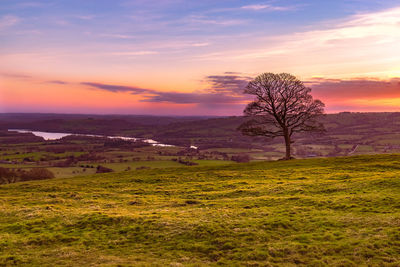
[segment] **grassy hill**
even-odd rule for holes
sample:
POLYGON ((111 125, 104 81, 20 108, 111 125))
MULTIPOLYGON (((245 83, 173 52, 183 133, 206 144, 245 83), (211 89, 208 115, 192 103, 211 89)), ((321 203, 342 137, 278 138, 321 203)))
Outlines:
POLYGON ((285 162, 260 162, 212 167, 196 167, 141 170, 116 174, 103 174, 73 178, 20 183, 0 186, 0 266, 15 265, 57 266, 61 265, 76 266, 100 265, 111 266, 141 265, 166 266, 236 265, 259 266, 297 265, 316 266, 400 266, 400 155, 376 155, 339 158, 296 160, 285 162))

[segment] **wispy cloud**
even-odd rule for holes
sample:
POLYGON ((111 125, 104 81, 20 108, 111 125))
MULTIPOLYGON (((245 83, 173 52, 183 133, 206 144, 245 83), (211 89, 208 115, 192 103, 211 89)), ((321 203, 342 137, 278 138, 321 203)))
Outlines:
POLYGON ((160 53, 157 51, 122 51, 120 52, 114 52, 110 53, 111 55, 120 56, 138 56, 155 55, 160 53))
MULTIPOLYGON (((396 8, 385 11, 372 13, 361 14, 353 16, 346 20, 329 26, 322 30, 315 30, 303 32, 275 38, 276 46, 266 50, 255 51, 251 53, 240 55, 244 58, 247 56, 251 58, 260 57, 266 57, 274 54, 307 51, 314 51, 317 49, 339 49, 345 47, 351 48, 358 47, 363 50, 368 49, 374 49, 376 52, 376 45, 384 40, 386 44, 391 43, 398 43, 400 39, 400 8, 396 8)), ((349 53, 354 53, 355 49, 348 49, 349 53)), ((383 47, 379 50, 385 50, 383 47)))
POLYGON ((370 77, 366 78, 340 79, 312 78, 305 83, 312 88, 312 95, 317 98, 327 103, 327 108, 328 112, 352 111, 369 112, 378 112, 399 110, 400 96, 400 78, 384 79, 370 77))
POLYGON ((212 93, 192 93, 170 92, 157 92, 157 94, 152 96, 145 97, 145 98, 139 101, 143 102, 162 103, 164 102, 178 104, 195 104, 204 105, 225 104, 240 103, 244 98, 232 96, 224 94, 212 93))
POLYGON ((91 20, 97 17, 94 15, 74 15, 74 17, 82 20, 91 20))
POLYGON ((246 5, 241 7, 241 9, 247 10, 251 10, 256 11, 262 10, 279 11, 284 11, 291 10, 294 8, 291 6, 275 6, 267 4, 254 4, 252 5, 246 5))
POLYGON ((57 19, 53 22, 56 24, 62 26, 70 26, 71 24, 71 22, 65 19, 57 19))
POLYGON ((219 104, 241 104, 250 98, 242 93, 244 88, 247 84, 249 77, 243 76, 236 73, 231 75, 229 72, 222 75, 211 75, 206 77, 205 80, 209 86, 207 90, 192 92, 168 92, 132 86, 126 86, 106 84, 101 83, 83 82, 81 84, 90 87, 115 93, 128 93, 141 96, 140 102, 162 103, 185 104, 195 104, 205 106, 219 104))
POLYGON ((47 5, 49 5, 42 2, 28 1, 30 2, 21 2, 17 4, 16 3, 16 7, 21 8, 32 8, 43 7, 47 5))
POLYGON ((211 18, 206 16, 200 15, 191 15, 183 20, 184 23, 189 24, 202 24, 206 25, 227 26, 232 26, 237 25, 244 24, 248 21, 247 20, 241 19, 237 19, 217 18, 215 17, 211 18))
POLYGON ((213 43, 210 42, 194 40, 173 40, 171 41, 167 40, 163 42, 149 42, 146 46, 151 47, 157 51, 158 50, 180 50, 190 48, 200 48, 209 46, 213 43))
POLYGON ((132 39, 136 37, 132 35, 120 34, 115 34, 111 33, 107 34, 105 33, 99 34, 100 37, 114 38, 119 39, 132 39))
POLYGON ((16 16, 12 15, 5 15, 1 17, 0 18, 0 30, 5 29, 12 26, 16 25, 20 20, 20 18, 16 16))
POLYGON ((268 61, 271 68, 281 71, 299 72, 308 75, 320 74, 325 76, 329 74, 344 77, 379 75, 377 72, 389 73, 399 69, 400 53, 398 46, 400 42, 400 7, 377 12, 353 15, 339 21, 325 21, 318 25, 314 25, 312 30, 299 31, 291 34, 274 36, 263 36, 252 37, 252 41, 243 50, 232 45, 230 49, 223 49, 192 57, 193 60, 228 62, 252 62, 253 66, 265 66, 264 62, 268 61))
POLYGON ((15 79, 20 80, 29 80, 33 78, 32 76, 23 74, 11 73, 0 73, 0 76, 7 78, 15 79))
POLYGON ((47 83, 54 84, 65 85, 69 84, 69 82, 58 80, 54 80, 50 81, 45 82, 47 83))
POLYGON ((210 86, 210 92, 229 94, 242 95, 244 90, 248 83, 252 78, 241 74, 236 72, 226 72, 222 75, 213 75, 207 76, 205 80, 210 86))
POLYGON ((188 44, 188 46, 197 47, 202 47, 209 46, 209 43, 208 42, 204 42, 202 43, 194 43, 188 44))
POLYGON ((100 83, 87 82, 83 82, 80 84, 85 85, 94 88, 116 93, 124 92, 128 92, 133 94, 137 94, 153 92, 153 90, 130 86, 113 85, 100 83))
MULTIPOLYGON (((241 12, 268 11, 290 11, 298 9, 300 5, 294 5, 280 6, 264 3, 260 3, 256 4, 252 4, 235 7, 217 8, 208 10, 206 13, 217 13, 236 12, 241 12)), ((302 6, 305 4, 301 5, 302 6)))
POLYGON ((306 82, 313 90, 313 95, 322 99, 326 99, 332 101, 345 101, 349 102, 362 99, 367 100, 389 98, 391 97, 396 98, 400 97, 400 78, 394 78, 386 80, 375 78, 360 78, 343 80, 341 79, 333 79, 315 78, 306 82))

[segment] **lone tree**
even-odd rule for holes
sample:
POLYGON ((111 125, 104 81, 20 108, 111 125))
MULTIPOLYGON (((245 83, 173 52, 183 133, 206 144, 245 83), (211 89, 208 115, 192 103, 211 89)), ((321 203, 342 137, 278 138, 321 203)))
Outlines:
POLYGON ((244 92, 256 96, 255 100, 248 104, 244 111, 244 115, 251 118, 237 128, 245 135, 254 136, 265 136, 271 138, 283 136, 286 144, 286 153, 285 160, 292 159, 291 152, 292 135, 295 133, 313 131, 324 131, 323 125, 316 120, 324 113, 324 104, 319 100, 314 100, 310 94, 311 89, 305 86, 301 81, 291 74, 283 73, 279 74, 267 73, 263 73, 248 84, 244 92))

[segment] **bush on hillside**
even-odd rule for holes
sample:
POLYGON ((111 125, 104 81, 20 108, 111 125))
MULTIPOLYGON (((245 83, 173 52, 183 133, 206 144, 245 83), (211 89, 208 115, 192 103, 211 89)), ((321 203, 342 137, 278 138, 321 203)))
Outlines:
POLYGON ((19 177, 15 170, 13 170, 6 168, 0 167, 0 184, 4 184, 13 183, 17 181, 18 181, 19 177))
POLYGON ((25 172, 22 173, 20 177, 21 177, 21 181, 38 180, 50 179, 55 178, 54 174, 52 172, 45 168, 34 168, 29 171, 25 172))
POLYGON ((48 169, 42 168, 34 168, 28 171, 19 170, 4 168, 0 167, 0 184, 7 184, 22 181, 38 180, 49 179, 54 178, 54 174, 50 171, 48 169))
POLYGON ((239 163, 245 163, 250 161, 251 159, 251 157, 247 154, 236 154, 238 155, 233 155, 231 158, 231 160, 239 163))
POLYGON ((97 167, 96 173, 106 173, 113 172, 114 170, 100 165, 97 167))
POLYGON ((180 158, 176 161, 179 163, 187 166, 194 166, 199 164, 197 163, 192 161, 186 160, 180 158))

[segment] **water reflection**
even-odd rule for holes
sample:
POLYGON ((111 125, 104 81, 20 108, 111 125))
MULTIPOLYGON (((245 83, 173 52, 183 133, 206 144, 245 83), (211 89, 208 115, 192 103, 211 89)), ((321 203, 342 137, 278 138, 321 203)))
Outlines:
POLYGON ((21 133, 32 133, 33 135, 41 137, 46 140, 57 140, 67 136, 74 135, 82 136, 95 137, 104 137, 112 139, 118 139, 136 141, 142 141, 150 144, 153 146, 169 147, 173 147, 173 145, 163 144, 151 139, 141 139, 132 137, 116 136, 108 136, 100 135, 84 134, 64 133, 46 132, 38 131, 34 131, 23 129, 10 129, 7 131, 11 131, 21 133))

